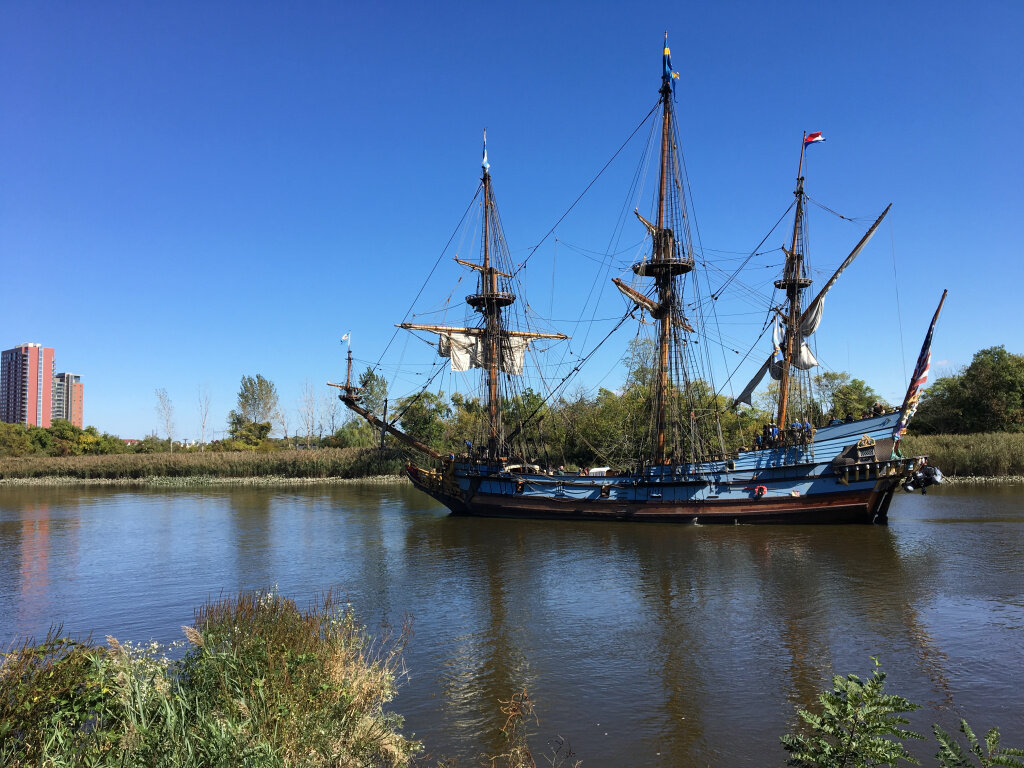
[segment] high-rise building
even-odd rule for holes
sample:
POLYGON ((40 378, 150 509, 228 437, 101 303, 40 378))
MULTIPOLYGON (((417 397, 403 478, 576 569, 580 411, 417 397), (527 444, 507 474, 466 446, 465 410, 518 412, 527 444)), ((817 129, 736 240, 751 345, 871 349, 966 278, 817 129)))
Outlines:
POLYGON ((83 428, 83 387, 80 374, 66 373, 57 373, 53 378, 52 399, 52 419, 65 419, 78 428, 83 428))
POLYGON ((25 343, 0 353, 0 421, 45 427, 51 426, 51 403, 54 372, 54 350, 37 343, 25 343))

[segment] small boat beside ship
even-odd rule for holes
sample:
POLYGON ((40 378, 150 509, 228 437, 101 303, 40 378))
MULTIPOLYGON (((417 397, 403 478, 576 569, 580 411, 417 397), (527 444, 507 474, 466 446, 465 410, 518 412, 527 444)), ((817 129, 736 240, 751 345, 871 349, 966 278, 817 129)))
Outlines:
POLYGON ((352 378, 351 351, 346 384, 339 386, 342 403, 383 433, 389 433, 424 457, 407 465, 412 483, 458 515, 710 523, 824 523, 885 522, 893 494, 902 486, 922 488, 942 478, 922 457, 904 457, 899 446, 927 377, 931 339, 942 305, 936 310, 902 407, 859 419, 813 426, 808 419, 812 371, 817 365, 811 341, 822 320, 826 296, 871 238, 890 208, 886 208, 827 282, 814 293, 806 256, 804 152, 821 134, 804 135, 800 151, 792 230, 766 327, 773 327, 773 350, 747 386, 727 407, 746 405, 767 375, 777 382, 774 418, 756 447, 729 451, 722 434, 723 400, 710 380, 700 346, 708 327, 692 294, 699 289, 694 274, 699 268, 691 239, 674 106, 674 77, 666 39, 652 154, 658 170, 650 217, 634 212, 646 235, 646 247, 625 277, 612 280, 629 305, 623 321, 639 321, 653 329, 649 395, 645 400, 647 430, 641 448, 628 465, 570 474, 540 463, 516 444, 530 420, 536 418, 563 383, 529 401, 537 405, 508 423, 509 388, 521 374, 532 345, 566 340, 565 334, 517 326, 511 308, 522 299, 517 277, 523 265, 511 264, 501 230, 485 146, 481 180, 482 237, 479 261, 455 260, 476 275, 477 288, 465 301, 477 322, 462 324, 401 323, 400 327, 435 337, 439 355, 450 360, 451 370, 480 376, 483 433, 461 453, 445 454, 396 426, 398 420, 371 411, 352 378))

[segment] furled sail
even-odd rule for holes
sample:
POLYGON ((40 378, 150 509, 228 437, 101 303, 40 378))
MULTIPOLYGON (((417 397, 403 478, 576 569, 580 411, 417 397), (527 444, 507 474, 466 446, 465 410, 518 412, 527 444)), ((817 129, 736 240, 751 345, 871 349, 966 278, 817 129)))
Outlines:
POLYGON ((817 366, 818 362, 807 345, 806 341, 801 341, 799 346, 794 352, 791 364, 798 369, 805 371, 817 366))
MULTIPOLYGON (((802 315, 800 322, 800 334, 805 338, 814 334, 820 325, 823 315, 824 300, 826 295, 844 271, 850 265, 873 236, 877 228, 891 208, 889 204, 824 286, 802 315)), ((763 379, 770 370, 773 378, 778 381, 781 377, 781 362, 776 362, 770 357, 758 371, 740 394, 734 401, 734 405, 751 404, 752 395, 763 379)), ((819 364, 805 342, 802 339, 793 356, 792 364, 800 370, 807 370, 819 364)))
POLYGON ((742 403, 744 404, 751 405, 752 394, 760 384, 768 370, 772 362, 771 357, 765 362, 740 394, 734 399, 734 406, 742 403))
MULTIPOLYGON (((486 367, 485 344, 482 335, 450 332, 439 334, 438 349, 439 356, 450 358, 452 371, 464 372, 474 368, 481 369, 486 367)), ((530 342, 529 338, 513 336, 502 339, 501 348, 501 372, 513 375, 522 375, 523 371, 525 352, 530 342)))
POLYGON ((804 337, 810 336, 816 331, 820 324, 823 315, 824 291, 819 296, 806 311, 801 321, 800 330, 804 337))

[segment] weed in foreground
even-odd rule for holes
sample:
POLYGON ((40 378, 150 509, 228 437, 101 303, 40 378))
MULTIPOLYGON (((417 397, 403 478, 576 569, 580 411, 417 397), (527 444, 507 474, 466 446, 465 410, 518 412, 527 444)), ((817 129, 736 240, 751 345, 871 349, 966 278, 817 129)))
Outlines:
POLYGON ((55 768, 85 765, 193 768, 296 766, 354 768, 407 766, 421 746, 400 733, 403 719, 385 710, 404 671, 400 659, 408 631, 372 640, 347 606, 341 606, 327 593, 306 611, 273 592, 268 594, 245 593, 200 607, 194 626, 184 629, 190 646, 180 660, 173 660, 158 645, 134 646, 109 637, 107 647, 62 637, 57 627, 40 646, 27 643, 0 658, 0 765, 16 768, 43 765, 55 768))

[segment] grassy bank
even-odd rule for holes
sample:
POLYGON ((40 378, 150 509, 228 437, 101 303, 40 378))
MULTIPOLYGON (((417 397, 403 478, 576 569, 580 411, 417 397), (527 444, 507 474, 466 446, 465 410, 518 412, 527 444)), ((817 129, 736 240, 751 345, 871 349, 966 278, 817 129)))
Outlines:
POLYGON ((300 479, 357 478, 401 473, 406 458, 397 451, 380 452, 369 448, 346 448, 342 449, 286 450, 267 452, 204 452, 100 455, 90 456, 0 458, 0 480, 49 478, 68 480, 138 480, 150 478, 187 479, 212 478, 235 478, 255 480, 270 478, 300 479))
MULTIPOLYGON (((407 456, 400 451, 353 447, 341 449, 283 450, 263 452, 198 452, 42 457, 0 458, 0 481, 38 482, 42 484, 72 484, 84 481, 101 484, 139 484, 177 486, 223 484, 312 484, 337 480, 401 475, 407 456)), ((1024 478, 1024 432, 967 435, 907 436, 902 443, 905 455, 925 455, 948 476, 955 478, 1024 478)))
POLYGON ((351 768, 407 766, 421 747, 401 734, 402 718, 384 709, 395 693, 396 679, 401 676, 401 652, 405 635, 372 641, 347 608, 336 604, 329 594, 304 611, 278 594, 243 593, 236 598, 207 603, 197 611, 194 625, 185 629, 187 649, 179 660, 169 659, 157 645, 135 647, 108 637, 106 645, 63 638, 54 631, 40 646, 28 643, 0 660, 0 765, 16 767, 43 765, 58 768, 83 765, 212 768, 223 766, 342 766, 351 768))
POLYGON ((902 451, 905 455, 927 455, 931 463, 938 467, 946 476, 963 477, 1015 477, 1024 476, 1024 433, 989 433, 985 434, 916 436, 908 436, 903 440, 902 451))

